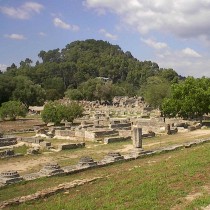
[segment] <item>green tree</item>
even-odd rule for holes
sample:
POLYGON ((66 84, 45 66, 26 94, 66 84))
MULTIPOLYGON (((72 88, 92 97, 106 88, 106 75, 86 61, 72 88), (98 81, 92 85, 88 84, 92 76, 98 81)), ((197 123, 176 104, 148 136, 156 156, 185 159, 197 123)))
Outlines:
POLYGON ((7 101, 9 102, 4 102, 0 108, 0 116, 3 120, 7 118, 9 118, 11 120, 16 120, 17 116, 25 117, 27 113, 27 109, 26 108, 21 102, 17 101, 7 101))
POLYGON ((93 79, 89 79, 88 81, 84 82, 80 85, 78 89, 80 90, 84 97, 84 99, 92 101, 93 100, 98 100, 100 99, 96 93, 96 86, 98 85, 102 85, 103 83, 102 81, 97 78, 93 79))
POLYGON ((83 95, 80 90, 76 89, 69 89, 65 92, 65 96, 71 100, 82 100, 83 99, 83 95))
POLYGON ((170 82, 175 83, 177 83, 179 79, 179 75, 172 69, 160 69, 159 73, 158 71, 158 76, 163 78, 170 82))
POLYGON ((52 122, 56 124, 56 125, 61 124, 59 123, 63 120, 64 116, 64 105, 62 105, 58 102, 51 102, 47 103, 44 107, 44 109, 41 114, 42 120, 46 123, 52 122))
POLYGON ((65 120, 69 122, 73 122, 74 119, 80 117, 82 117, 83 113, 84 110, 82 106, 75 102, 72 102, 72 103, 65 105, 64 110, 64 116, 63 120, 65 120))
POLYGON ((169 97, 170 93, 170 88, 171 84, 165 79, 155 76, 151 77, 149 77, 146 84, 142 89, 143 94, 145 101, 153 107, 156 108, 160 108, 160 107, 162 103, 164 98, 169 97))
POLYGON ((15 88, 15 84, 14 79, 12 76, 4 75, 6 74, 1 74, 0 77, 0 105, 4 102, 9 101, 15 88))
POLYGON ((175 116, 191 119, 199 118, 202 123, 203 116, 204 114, 208 114, 210 111, 210 79, 205 77, 196 79, 192 77, 188 77, 185 81, 178 84, 176 84, 172 85, 171 96, 171 97, 164 100, 162 106, 162 111, 164 115, 164 116, 169 117, 177 117, 175 116))
POLYGON ((13 92, 13 99, 21 101, 23 103, 28 106, 31 105, 43 105, 45 100, 46 94, 43 88, 39 85, 34 83, 26 77, 22 76, 18 76, 17 78, 16 76, 16 87, 14 91, 13 92))
POLYGON ((46 90, 46 99, 49 100, 54 100, 62 98, 64 94, 64 86, 62 78, 58 77, 54 77, 52 78, 47 78, 43 84, 44 89, 46 90))
POLYGON ((72 103, 64 105, 56 101, 55 102, 51 102, 47 103, 44 107, 44 109, 41 114, 41 116, 44 122, 47 123, 52 122, 56 124, 56 125, 60 124, 62 120, 65 120, 69 122, 73 122, 74 119, 78 117, 82 116, 83 111, 83 107, 76 103, 72 103))

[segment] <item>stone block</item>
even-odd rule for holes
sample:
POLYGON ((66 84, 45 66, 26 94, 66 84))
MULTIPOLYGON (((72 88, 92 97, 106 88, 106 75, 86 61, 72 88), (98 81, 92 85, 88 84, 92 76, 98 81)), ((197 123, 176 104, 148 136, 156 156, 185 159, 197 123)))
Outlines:
POLYGON ((12 171, 5 171, 0 174, 0 183, 6 184, 10 184, 22 181, 23 179, 24 178, 20 177, 19 173, 16 171, 10 170, 12 171))
POLYGON ((14 156, 14 150, 10 149, 6 150, 0 151, 0 156, 1 158, 5 157, 14 156))
POLYGON ((132 132, 133 130, 133 137, 132 135, 133 144, 134 148, 142 148, 142 128, 138 127, 139 126, 134 126, 132 132))
POLYGON ((64 170, 62 169, 61 168, 57 163, 48 163, 38 172, 40 173, 47 176, 50 176, 64 173, 64 170))
POLYGON ((51 142, 43 141, 41 143, 40 141, 40 146, 45 147, 51 147, 51 142))
POLYGON ((104 165, 102 164, 110 163, 122 160, 124 160, 124 157, 118 152, 109 152, 99 163, 99 165, 104 165))
POLYGON ((95 161, 90 157, 83 157, 79 160, 79 164, 78 162, 77 167, 92 167, 97 166, 97 162, 95 161))
POLYGON ((79 143, 76 143, 62 144, 58 146, 58 149, 61 150, 75 149, 85 147, 85 143, 83 142, 79 143))
POLYGON ((15 137, 2 137, 4 138, 0 138, 0 147, 9 146, 17 144, 17 138, 15 137))
POLYGON ((130 137, 108 137, 104 138, 104 144, 107 144, 117 142, 127 141, 130 140, 130 137))

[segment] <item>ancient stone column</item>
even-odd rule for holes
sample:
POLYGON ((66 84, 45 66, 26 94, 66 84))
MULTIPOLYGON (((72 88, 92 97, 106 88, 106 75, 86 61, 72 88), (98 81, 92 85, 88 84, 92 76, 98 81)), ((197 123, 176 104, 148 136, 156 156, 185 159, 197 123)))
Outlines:
POLYGON ((136 148, 142 148, 142 128, 138 127, 139 126, 134 126, 133 129, 133 138, 132 136, 133 143, 133 147, 136 148))
POLYGON ((171 131, 170 124, 167 124, 166 131, 166 132, 169 136, 171 133, 171 131))

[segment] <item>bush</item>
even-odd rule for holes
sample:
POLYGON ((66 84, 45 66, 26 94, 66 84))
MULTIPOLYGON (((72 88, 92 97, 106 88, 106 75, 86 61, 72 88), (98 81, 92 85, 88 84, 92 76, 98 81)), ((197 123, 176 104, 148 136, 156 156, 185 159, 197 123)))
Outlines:
POLYGON ((83 107, 81 106, 77 103, 72 103, 65 105, 61 104, 58 102, 49 102, 49 103, 45 105, 44 109, 41 114, 42 120, 46 123, 52 122, 56 124, 57 126, 63 120, 65 120, 69 122, 73 122, 74 119, 78 117, 82 116, 83 111, 83 107))
POLYGON ((2 105, 0 109, 0 116, 4 121, 7 117, 8 118, 11 120, 16 120, 17 116, 25 117, 27 113, 27 109, 26 108, 21 102, 17 101, 10 101, 2 103, 2 105))
POLYGON ((66 97, 67 97, 71 100, 82 100, 84 98, 82 92, 77 89, 68 89, 65 93, 66 97))

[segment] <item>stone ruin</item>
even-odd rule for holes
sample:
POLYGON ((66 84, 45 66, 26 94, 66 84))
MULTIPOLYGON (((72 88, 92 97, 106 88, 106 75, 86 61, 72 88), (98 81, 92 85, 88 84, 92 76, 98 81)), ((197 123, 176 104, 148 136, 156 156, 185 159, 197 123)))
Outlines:
POLYGON ((41 177, 45 177, 63 174, 71 174, 80 172, 88 169, 94 167, 99 167, 104 166, 115 163, 115 162, 132 160, 146 156, 150 155, 163 153, 172 151, 184 148, 188 148, 192 146, 210 142, 210 138, 206 139, 202 139, 196 140, 192 142, 188 142, 183 144, 169 146, 150 151, 146 151, 142 150, 142 144, 140 135, 141 133, 141 129, 137 127, 138 129, 133 129, 134 135, 133 142, 134 150, 138 151, 133 151, 127 154, 122 156, 119 152, 109 152, 103 159, 99 161, 95 161, 90 157, 82 157, 79 161, 79 163, 75 165, 67 166, 61 168, 57 163, 49 163, 44 166, 39 172, 35 173, 27 174, 20 177, 17 171, 8 171, 0 173, 0 182, 1 186, 17 182, 24 180, 31 180, 36 179, 41 177))
MULTIPOLYGON (((154 137, 156 133, 160 132, 164 129, 165 133, 167 129, 163 118, 159 117, 156 115, 147 119, 142 117, 147 112, 149 117, 151 112, 151 108, 146 105, 142 97, 119 97, 114 97, 113 102, 120 104, 117 106, 113 105, 106 106, 100 105, 102 106, 92 107, 92 103, 85 101, 79 102, 85 105, 85 109, 84 116, 80 118, 74 120, 74 123, 67 126, 63 126, 57 127, 53 126, 49 127, 48 131, 42 127, 38 130, 36 135, 41 136, 48 138, 68 139, 75 141, 101 141, 105 143, 108 143, 126 140, 132 136, 132 126, 136 125, 142 128, 142 138, 154 137)), ((156 114, 160 114, 159 112, 155 112, 156 114)), ((68 103, 66 100, 64 103, 68 103)))
POLYGON ((113 99, 113 105, 116 106, 123 107, 127 106, 134 107, 139 107, 139 106, 143 107, 145 103, 144 104, 144 100, 143 97, 136 97, 120 96, 115 96, 113 99))
POLYGON ((24 178, 20 177, 19 173, 16 171, 10 170, 12 171, 5 171, 0 174, 0 183, 5 184, 10 184, 22 181, 23 179, 24 178))
POLYGON ((95 161, 90 157, 83 157, 79 160, 79 164, 78 162, 77 167, 81 168, 82 167, 92 167, 97 166, 97 162, 95 161))
POLYGON ((178 128, 176 127, 171 128, 170 124, 169 123, 166 127, 166 133, 169 135, 176 134, 178 132, 178 128))
POLYGON ((137 126, 133 126, 132 132, 132 136, 133 148, 130 152, 130 155, 134 157, 138 157, 139 155, 143 153, 142 144, 142 128, 141 128, 137 126))
POLYGON ((112 163, 118 161, 124 160, 124 157, 118 152, 109 152, 99 163, 99 165, 107 164, 108 163, 112 163))
POLYGON ((40 153, 40 148, 38 147, 31 147, 33 148, 29 148, 27 151, 27 155, 35 155, 40 153))
POLYGON ((58 150, 67 150, 71 149, 84 148, 85 147, 85 143, 83 142, 79 142, 81 143, 67 143, 61 144, 58 146, 58 150))
POLYGON ((17 153, 16 156, 13 149, 5 149, 7 150, 3 150, 1 151, 0 149, 0 158, 10 157, 17 156, 17 153))
POLYGON ((6 136, 0 135, 3 137, 0 137, 0 147, 9 146, 17 144, 17 138, 15 137, 6 136))
POLYGON ((56 163, 48 163, 38 172, 41 174, 47 175, 48 176, 60 174, 65 172, 63 171, 65 170, 61 169, 61 167, 56 163))

